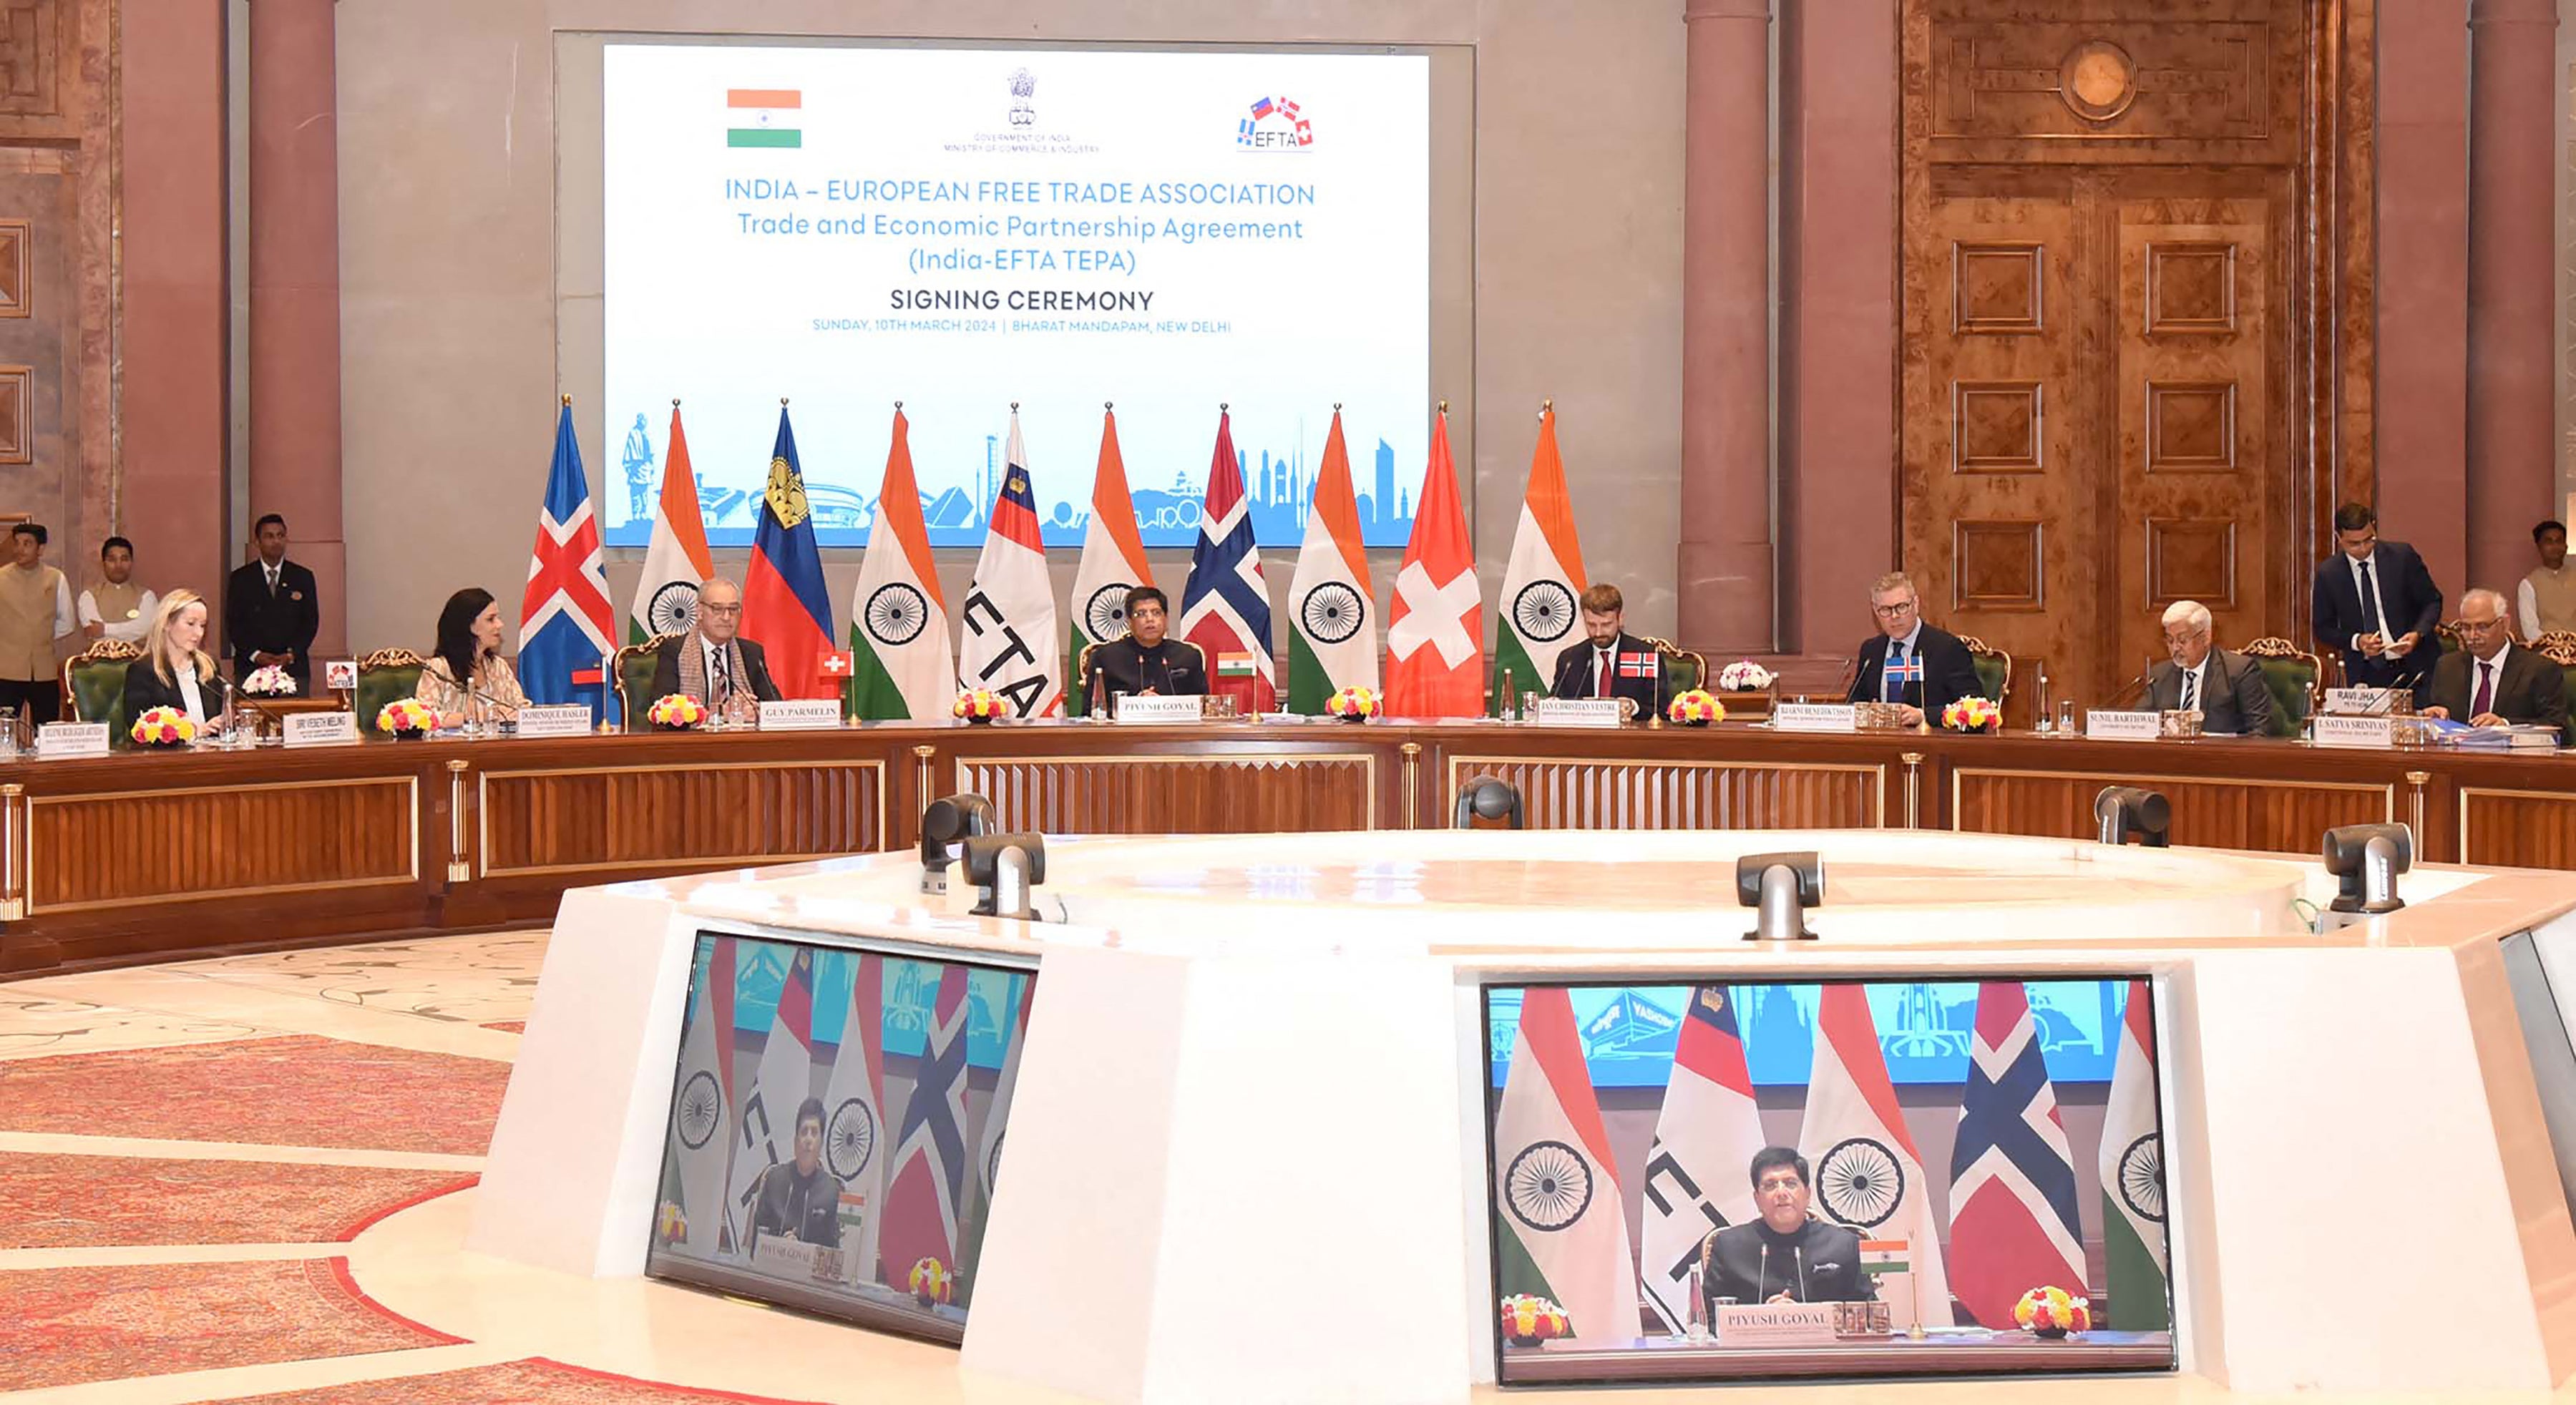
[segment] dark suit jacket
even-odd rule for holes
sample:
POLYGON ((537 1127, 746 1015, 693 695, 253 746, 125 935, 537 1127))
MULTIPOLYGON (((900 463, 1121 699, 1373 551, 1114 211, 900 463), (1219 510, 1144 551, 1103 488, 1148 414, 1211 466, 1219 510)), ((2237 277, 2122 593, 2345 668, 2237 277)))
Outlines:
POLYGON ((2369 631, 2352 564, 2341 551, 2332 552, 2313 572, 2312 609, 2315 637, 2321 645, 2342 655, 2348 684, 2385 686, 2402 681, 2413 684, 2431 672, 2442 651, 2437 632, 2444 600, 2417 552, 2404 542, 2378 541, 2371 559, 2373 575, 2387 613, 2380 630, 2390 641, 2412 631, 2420 636, 2416 646, 2403 660, 2372 659, 2351 646, 2353 638, 2369 631))
MULTIPOLYGON (((2273 698, 2258 664, 2246 656, 2213 647, 2206 662, 2201 695, 2196 703, 2202 713, 2204 733, 2266 736, 2274 715, 2273 698)), ((2182 669, 2170 659, 2152 665, 2147 706, 2160 711, 2180 708, 2182 669)))
MULTIPOLYGON (((163 682, 151 659, 138 659, 128 666, 125 678, 123 701, 128 724, 154 706, 167 706, 185 712, 185 701, 176 681, 163 682)), ((199 683, 200 699, 206 718, 213 719, 222 716, 228 694, 227 687, 219 677, 201 677, 199 683)))
POLYGON ((279 588, 271 595, 262 565, 255 559, 233 570, 228 579, 224 602, 225 642, 234 661, 236 678, 246 678, 256 666, 250 658, 254 652, 291 653, 290 673, 309 689, 311 674, 310 649, 318 631, 319 615, 316 582, 310 570, 290 560, 281 562, 279 588))
POLYGON ((1150 656, 1131 636, 1103 642, 1091 650, 1091 700, 1108 710, 1111 698, 1118 694, 1140 694, 1149 689, 1164 696, 1205 695, 1209 690, 1209 681, 1199 648, 1188 641, 1167 635, 1150 656))
POLYGON ((1877 1287, 1861 1265, 1858 1233, 1821 1219, 1809 1219, 1795 1235, 1780 1235, 1759 1219, 1714 1231, 1702 1241, 1702 1293, 1708 1305, 1729 1296, 1742 1305, 1756 1305, 1785 1290, 1799 1302, 1874 1301, 1877 1287))
MULTIPOLYGON (((2569 713, 2562 667, 2530 648, 2514 646, 2507 650, 2494 690, 2491 710, 2511 722, 2542 724, 2565 729, 2569 713)), ((2443 706, 2452 719, 2465 723, 2472 719, 2476 673, 2474 656, 2464 650, 2445 654, 2417 695, 2418 706, 2443 706)))
MULTIPOLYGON (((684 633, 664 643, 657 652, 657 660, 647 703, 680 691, 680 650, 685 647, 696 647, 696 636, 684 633)), ((747 687, 758 701, 779 701, 782 695, 767 671, 763 647, 752 640, 737 638, 745 668, 745 677, 738 681, 738 686, 747 687)))
MULTIPOLYGON (((1926 682, 1906 684, 1898 700, 1922 708, 1933 725, 1940 725, 1940 713, 1949 703, 1965 697, 1982 695, 1982 685, 1976 673, 1973 657, 1957 637, 1926 622, 1920 628, 1917 643, 1926 671, 1926 682)), ((1891 641, 1882 633, 1865 642, 1860 651, 1860 664, 1847 701, 1880 701, 1882 671, 1891 641)))
MULTIPOLYGON (((1612 696, 1628 698, 1637 704, 1640 721, 1655 714, 1667 696, 1659 660, 1656 674, 1647 678, 1619 678, 1616 660, 1626 655, 1654 655, 1654 646, 1637 636, 1622 632, 1611 647, 1612 696)), ((1587 638, 1561 651, 1550 695, 1562 699, 1595 697, 1592 674, 1596 650, 1587 638)))

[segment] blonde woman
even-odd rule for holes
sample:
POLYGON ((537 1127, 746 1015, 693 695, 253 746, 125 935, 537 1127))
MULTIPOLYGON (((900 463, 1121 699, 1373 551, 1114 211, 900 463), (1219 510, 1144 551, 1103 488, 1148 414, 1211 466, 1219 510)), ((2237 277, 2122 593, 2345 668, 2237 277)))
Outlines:
POLYGON ((146 655, 128 666, 123 694, 125 715, 130 721, 156 705, 179 709, 202 727, 212 730, 221 728, 225 684, 217 677, 215 661, 201 649, 208 629, 209 606, 195 591, 179 588, 161 598, 143 643, 146 655))

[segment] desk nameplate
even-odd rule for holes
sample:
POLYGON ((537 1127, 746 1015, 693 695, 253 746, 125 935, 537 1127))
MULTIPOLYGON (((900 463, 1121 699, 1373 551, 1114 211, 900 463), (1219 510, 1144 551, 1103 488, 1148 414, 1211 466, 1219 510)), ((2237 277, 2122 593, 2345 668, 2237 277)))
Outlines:
POLYGON ((2394 743, 2394 721, 2387 716, 2352 716, 2320 715, 2314 719, 2313 740, 2317 746, 2377 749, 2389 749, 2394 743))
POLYGON ((582 736, 589 733, 592 722, 592 709, 585 704, 558 704, 554 705, 533 705, 521 708, 516 717, 516 736, 528 739, 582 736))
POLYGON ((2085 737, 2091 740, 2153 741, 2161 738, 2161 713, 2150 710, 2125 710, 2091 709, 2085 713, 2085 737))
POLYGON ((1204 703, 1201 696, 1121 693, 1115 698, 1112 719, 1115 723, 1131 725, 1195 725, 1204 720, 1204 703))
POLYGON ((103 722, 46 722, 38 727, 34 753, 39 760, 48 760, 105 757, 109 752, 109 726, 103 722))
POLYGON ((1730 1349, 1836 1346, 1838 1339, 1835 1303, 1789 1303, 1777 1304, 1725 1305, 1718 1307, 1714 1326, 1719 1343, 1730 1349))
POLYGON ((1854 733, 1858 731, 1857 708, 1852 704, 1823 704, 1782 702, 1773 711, 1773 724, 1776 730, 1815 733, 1854 733))
POLYGON ((361 740, 353 713, 345 711, 291 714, 281 721, 283 745, 292 748, 327 745, 356 744, 361 740))
POLYGON ((1619 727, 1625 719, 1621 698, 1560 699, 1542 698, 1531 704, 1528 721, 1539 725, 1589 727, 1619 727))
POLYGON ((842 724, 842 705, 838 699, 790 699, 760 702, 758 728, 765 732, 838 729, 842 724))

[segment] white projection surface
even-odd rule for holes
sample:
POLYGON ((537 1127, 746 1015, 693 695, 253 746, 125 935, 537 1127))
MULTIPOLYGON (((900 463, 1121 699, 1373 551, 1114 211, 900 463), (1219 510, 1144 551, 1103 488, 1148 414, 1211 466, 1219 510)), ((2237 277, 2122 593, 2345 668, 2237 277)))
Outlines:
POLYGON ((756 47, 610 43, 604 50, 605 404, 600 408, 601 512, 612 545, 646 541, 676 397, 712 543, 750 542, 783 397, 788 398, 812 516, 824 546, 860 546, 873 519, 895 402, 901 400, 934 545, 979 545, 999 482, 1011 403, 1019 402, 1047 543, 1078 544, 1087 521, 1105 402, 1113 402, 1138 521, 1149 546, 1194 542, 1224 402, 1260 544, 1293 548, 1338 401, 1369 543, 1401 546, 1422 481, 1429 440, 1429 63, 1425 55, 908 47, 756 47))

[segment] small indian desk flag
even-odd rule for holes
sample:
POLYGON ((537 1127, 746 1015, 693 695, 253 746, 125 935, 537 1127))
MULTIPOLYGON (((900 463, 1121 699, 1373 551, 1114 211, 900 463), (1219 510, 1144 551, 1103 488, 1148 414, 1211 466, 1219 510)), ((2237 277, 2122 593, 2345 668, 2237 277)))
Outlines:
POLYGON ((727 145, 731 148, 801 148, 801 90, 730 89, 727 96, 729 126, 727 145))

